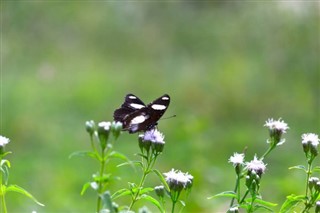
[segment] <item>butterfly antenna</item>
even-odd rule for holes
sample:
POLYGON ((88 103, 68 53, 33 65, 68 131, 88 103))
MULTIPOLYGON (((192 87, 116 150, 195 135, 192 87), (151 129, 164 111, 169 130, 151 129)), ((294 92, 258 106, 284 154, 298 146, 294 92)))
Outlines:
POLYGON ((160 120, 170 119, 176 117, 176 115, 172 115, 172 116, 161 118, 160 120))

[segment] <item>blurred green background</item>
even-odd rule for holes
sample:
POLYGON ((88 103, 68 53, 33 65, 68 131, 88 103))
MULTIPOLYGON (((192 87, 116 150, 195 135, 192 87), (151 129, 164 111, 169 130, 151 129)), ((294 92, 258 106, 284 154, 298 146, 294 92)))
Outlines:
MULTIPOLYGON (((267 148, 268 131, 263 125, 268 118, 283 118, 290 128, 285 137, 287 142, 274 151, 266 160, 268 167, 261 186, 263 198, 269 201, 281 204, 287 195, 303 193, 304 177, 303 172, 287 170, 289 166, 305 163, 301 145, 301 134, 309 132, 320 133, 320 69, 319 65, 320 45, 319 2, 287 1, 207 1, 203 2, 191 1, 160 2, 154 1, 67 1, 1 1, 1 32, 2 36, 1 57, 1 134, 11 139, 7 149, 14 152, 9 158, 12 163, 10 182, 18 184, 28 190, 47 206, 39 207, 26 197, 11 192, 7 197, 9 212, 93 212, 95 208, 95 194, 90 190, 84 196, 80 196, 81 187, 97 169, 96 162, 88 158, 67 158, 74 151, 90 149, 89 138, 84 128, 85 121, 92 119, 96 121, 111 120, 113 112, 122 102, 127 93, 134 93, 147 103, 167 92, 171 97, 171 104, 164 117, 176 114, 176 118, 160 121, 159 128, 166 136, 166 148, 155 166, 164 173, 174 168, 193 174, 195 182, 184 212, 214 212, 227 211, 228 199, 206 200, 210 195, 233 189, 235 179, 232 165, 226 161, 235 152, 241 152, 247 147, 246 160, 251 160, 256 152, 260 156, 267 148)), ((120 161, 115 160, 109 167, 113 175, 122 177, 121 181, 114 181, 109 185, 112 192, 127 185, 127 181, 136 182, 134 171, 128 167, 115 168, 120 161)), ((124 133, 114 148, 134 160, 138 151, 137 136, 124 133)), ((158 184, 156 176, 149 176, 151 186, 158 184)), ((140 201, 137 208, 146 204, 140 201)), ((124 198, 119 204, 126 203, 124 198)))

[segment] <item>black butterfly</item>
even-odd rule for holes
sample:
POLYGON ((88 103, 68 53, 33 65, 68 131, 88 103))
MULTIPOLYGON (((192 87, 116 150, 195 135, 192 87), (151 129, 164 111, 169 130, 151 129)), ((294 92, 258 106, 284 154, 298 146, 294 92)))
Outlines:
POLYGON ((170 97, 166 94, 153 101, 151 104, 145 105, 139 98, 132 94, 127 94, 124 102, 119 109, 114 110, 114 120, 123 123, 123 129, 129 131, 129 133, 134 133, 140 131, 146 131, 152 129, 156 126, 159 119, 165 112, 169 105, 170 101, 170 97))

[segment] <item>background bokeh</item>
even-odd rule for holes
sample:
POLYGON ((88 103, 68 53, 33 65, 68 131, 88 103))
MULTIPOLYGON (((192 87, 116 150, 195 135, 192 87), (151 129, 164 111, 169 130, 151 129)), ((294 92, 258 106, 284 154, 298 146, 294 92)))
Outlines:
MULTIPOLYGON (((208 196, 234 188, 234 174, 232 166, 226 162, 234 152, 241 152, 247 147, 246 160, 251 160, 256 152, 260 156, 267 147, 268 130, 262 125, 269 118, 283 118, 290 128, 285 137, 287 142, 274 151, 266 160, 268 167, 261 187, 263 198, 269 201, 281 204, 287 195, 303 193, 304 177, 302 172, 289 170, 289 166, 305 163, 301 145, 301 134, 308 132, 320 133, 320 68, 319 64, 320 46, 319 2, 287 1, 207 1, 203 2, 109 1, 1 1, 1 134, 12 139, 7 149, 13 151, 10 160, 12 164, 10 182, 18 184, 28 190, 46 206, 41 208, 24 196, 12 193, 7 195, 8 209, 13 212, 93 212, 95 208, 95 194, 89 190, 84 196, 80 196, 81 187, 97 169, 96 162, 88 158, 67 158, 73 151, 90 149, 89 138, 83 126, 86 120, 111 120, 114 109, 120 106, 126 93, 134 93, 147 103, 167 92, 171 97, 171 104, 164 117, 177 114, 175 118, 160 121, 159 128, 166 136, 166 147, 156 166, 163 173, 175 168, 193 174, 195 182, 184 212, 217 212, 227 210, 228 199, 207 200, 208 196)), ((115 168, 120 161, 115 160, 109 167, 113 175, 123 177, 110 183, 111 192, 126 186, 128 181, 134 182, 139 174, 128 167, 115 168)), ((134 160, 138 151, 137 136, 124 133, 114 147, 134 160)), ((152 186, 158 183, 155 176, 150 176, 148 183, 152 186)), ((147 204, 142 202, 137 204, 137 208, 147 204)), ((127 200, 123 199, 118 202, 123 205, 127 200)))

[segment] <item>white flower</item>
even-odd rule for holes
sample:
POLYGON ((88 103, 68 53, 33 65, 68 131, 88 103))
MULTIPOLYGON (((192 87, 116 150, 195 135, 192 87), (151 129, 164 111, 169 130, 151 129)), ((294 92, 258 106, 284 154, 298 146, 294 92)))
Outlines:
POLYGON ((235 207, 230 208, 228 212, 233 212, 231 213, 239 212, 239 210, 237 206, 235 207))
POLYGON ((9 139, 5 137, 0 135, 0 147, 3 147, 10 142, 10 139, 9 139))
POLYGON ((111 122, 107 122, 103 121, 103 122, 98 123, 98 127, 102 128, 106 131, 109 131, 111 126, 111 122))
POLYGON ((319 181, 319 178, 317 177, 310 177, 309 180, 309 182, 315 182, 315 183, 319 181))
POLYGON ((176 170, 172 169, 172 170, 166 173, 164 173, 166 181, 168 184, 171 190, 177 191, 181 191, 182 189, 186 189, 192 186, 193 180, 193 176, 187 173, 184 173, 178 170, 176 170))
POLYGON ((310 143, 312 146, 317 147, 319 144, 319 139, 317 134, 311 133, 305 133, 307 134, 303 134, 302 137, 302 144, 306 144, 310 143))
POLYGON ((269 128, 269 130, 276 130, 281 132, 282 133, 286 133, 286 130, 290 128, 288 126, 280 117, 279 120, 273 120, 273 118, 267 120, 264 126, 265 126, 269 128))
POLYGON ((164 139, 164 135, 156 129, 152 129, 147 131, 143 134, 145 135, 140 135, 144 141, 149 141, 153 143, 159 143, 163 144, 165 143, 164 139))
POLYGON ((113 125, 115 129, 121 129, 123 125, 122 122, 118 121, 113 121, 112 124, 113 125))
POLYGON ((232 163, 234 167, 235 166, 244 164, 244 157, 245 157, 243 153, 239 154, 240 153, 234 153, 234 155, 230 157, 228 162, 232 163))
POLYGON ((263 174, 265 172, 266 168, 266 164, 263 163, 263 161, 257 159, 257 156, 254 156, 254 160, 251 161, 246 163, 246 169, 249 171, 254 171, 259 175, 263 174))

